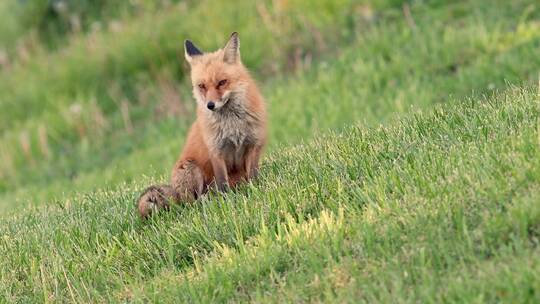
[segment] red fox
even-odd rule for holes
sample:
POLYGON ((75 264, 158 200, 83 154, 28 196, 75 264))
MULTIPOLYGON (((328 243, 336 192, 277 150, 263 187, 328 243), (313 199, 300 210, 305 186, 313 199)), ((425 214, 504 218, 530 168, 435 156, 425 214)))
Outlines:
POLYGON ((185 57, 191 68, 191 79, 193 87, 193 94, 197 103, 197 117, 190 130, 183 150, 172 171, 170 185, 159 185, 148 187, 138 199, 138 208, 141 216, 145 218, 154 210, 168 207, 168 202, 190 202, 195 200, 211 188, 215 187, 222 192, 242 181, 246 181, 256 176, 259 168, 259 160, 266 141, 267 123, 265 102, 255 82, 240 60, 240 44, 238 33, 233 32, 225 47, 214 52, 202 53, 189 39, 184 42, 185 57))

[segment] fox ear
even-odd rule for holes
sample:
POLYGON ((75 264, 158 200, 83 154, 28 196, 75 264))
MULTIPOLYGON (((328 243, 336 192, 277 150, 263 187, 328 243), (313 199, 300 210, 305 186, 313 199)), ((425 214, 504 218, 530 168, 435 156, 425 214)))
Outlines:
POLYGON ((229 40, 223 49, 224 53, 224 55, 223 60, 227 63, 235 63, 239 61, 240 59, 240 41, 237 32, 233 32, 229 40))
POLYGON ((204 54, 189 40, 185 40, 184 44, 185 52, 185 56, 186 60, 190 63, 192 62, 194 56, 199 56, 204 54))

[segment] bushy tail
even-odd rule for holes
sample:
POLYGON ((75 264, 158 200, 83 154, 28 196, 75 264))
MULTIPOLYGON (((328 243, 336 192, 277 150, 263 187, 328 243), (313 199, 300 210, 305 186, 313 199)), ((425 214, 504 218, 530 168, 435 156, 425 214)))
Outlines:
POLYGON ((170 185, 162 184, 160 185, 153 185, 145 189, 139 197, 137 202, 138 208, 139 213, 142 218, 147 218, 151 213, 156 211, 160 209, 167 209, 169 206, 169 202, 173 200, 174 196, 173 188, 170 185))
POLYGON ((194 161, 184 161, 177 163, 173 171, 171 179, 171 185, 163 184, 150 186, 140 195, 137 202, 139 214, 142 218, 146 218, 159 209, 167 209, 170 202, 182 203, 186 203, 194 201, 203 193, 204 187, 204 180, 202 172, 198 166, 194 161))

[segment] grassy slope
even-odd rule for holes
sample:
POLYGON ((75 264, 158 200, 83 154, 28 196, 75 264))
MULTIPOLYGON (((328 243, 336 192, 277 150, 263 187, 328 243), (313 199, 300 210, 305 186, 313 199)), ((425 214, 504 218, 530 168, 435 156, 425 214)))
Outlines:
POLYGON ((177 297, 187 300, 271 300, 340 300, 465 301, 505 300, 532 301, 540 299, 539 284, 540 257, 537 250, 540 234, 540 190, 539 94, 530 90, 513 89, 496 97, 463 101, 456 106, 445 106, 376 128, 358 127, 270 155, 257 182, 228 195, 208 197, 194 207, 177 209, 143 224, 132 211, 132 202, 136 194, 131 187, 77 198, 71 205, 54 206, 2 221, 0 243, 1 289, 7 300, 38 301, 45 300, 171 300, 177 297))
MULTIPOLYGON (((192 114, 192 101, 186 85, 179 85, 185 74, 181 37, 193 37, 204 48, 212 42, 211 49, 222 43, 233 28, 242 32, 242 42, 253 47, 244 56, 244 61, 259 75, 288 69, 289 56, 297 48, 302 50, 314 45, 314 33, 328 36, 326 43, 347 39, 351 34, 341 16, 346 15, 355 2, 345 0, 326 4, 317 10, 310 7, 327 1, 294 1, 281 10, 273 5, 259 6, 250 1, 238 1, 235 6, 225 5, 209 12, 205 10, 207 3, 183 5, 122 20, 122 31, 105 31, 82 36, 75 36, 66 47, 58 52, 37 54, 29 62, 17 64, 11 69, 0 74, 0 120, 3 144, 0 148, 0 191, 6 192, 29 185, 41 190, 52 180, 71 181, 89 171, 113 167, 117 161, 140 149, 140 145, 152 139, 156 133, 166 133, 169 141, 184 133, 192 114), (261 19, 259 10, 267 10, 272 24, 256 29, 251 26, 261 19), (166 99, 175 104, 179 113, 176 119, 180 124, 167 117, 168 105, 166 99), (239 10, 249 12, 244 18, 221 19, 216 14, 235 15, 239 10), (135 129, 127 128, 121 108, 124 103, 129 110, 129 120, 135 129), (196 35, 197 24, 203 24, 210 35, 196 35), (25 150, 22 139, 27 139, 29 149, 25 150), (334 34, 336 28, 342 29, 342 34, 334 34), (302 23, 296 19, 302 15, 302 23), (148 129, 156 130, 150 135, 148 129)), ((321 51, 313 47, 305 51, 314 56, 321 51)), ((148 170, 148 166, 139 168, 138 174, 148 170)), ((32 199, 44 196, 37 193, 32 199)))
MULTIPOLYGON (((272 120, 271 143, 282 142, 296 143, 300 138, 309 138, 312 134, 332 128, 338 128, 359 120, 372 124, 382 122, 399 113, 408 112, 411 106, 422 108, 447 101, 449 95, 460 97, 470 95, 471 91, 480 94, 505 85, 505 81, 518 82, 533 78, 540 67, 538 25, 534 17, 537 11, 528 6, 526 1, 508 3, 504 1, 498 6, 487 7, 476 2, 465 2, 442 6, 413 6, 416 28, 411 28, 401 16, 401 9, 384 9, 375 23, 357 23, 358 37, 351 45, 343 44, 338 50, 328 50, 322 62, 317 62, 306 71, 284 79, 270 79, 264 87, 265 95, 269 101, 272 120)), ((6 183, 15 189, 0 195, 0 208, 11 210, 27 206, 28 199, 33 206, 67 193, 90 190, 99 185, 115 185, 123 181, 135 179, 142 174, 154 176, 167 172, 179 149, 185 128, 191 119, 190 109, 181 119, 180 124, 170 119, 155 121, 147 115, 139 119, 145 122, 130 136, 121 126, 101 142, 84 139, 77 143, 67 156, 61 153, 59 159, 53 158, 34 166, 14 167, 6 183)), ((246 49, 249 45, 252 32, 247 32, 246 49)), ((243 51, 249 57, 254 48, 243 51)))
MULTIPOLYGON (((45 96, 45 104, 35 107, 30 115, 4 116, 0 154, 23 157, 17 144, 19 133, 30 129, 34 134, 40 124, 54 124, 59 142, 51 140, 52 158, 37 159, 27 168, 17 161, 5 180, 0 209, 9 211, 0 221, 0 302, 90 301, 201 300, 256 300, 260 301, 337 300, 467 301, 506 300, 538 302, 540 259, 538 248, 540 226, 539 191, 539 98, 535 88, 511 89, 492 96, 496 88, 506 87, 505 80, 527 87, 539 69, 538 9, 528 1, 462 1, 446 4, 437 0, 411 6, 414 24, 407 23, 393 1, 376 1, 376 21, 337 24, 356 33, 353 41, 349 33, 337 39, 339 48, 321 49, 313 64, 283 79, 266 72, 260 74, 271 109, 273 146, 264 161, 261 179, 231 194, 207 196, 200 204, 164 214, 145 224, 134 215, 133 200, 140 190, 166 172, 176 155, 188 118, 157 119, 143 109, 157 104, 139 104, 141 112, 134 111, 134 135, 126 134, 118 108, 103 113, 112 125, 106 130, 79 139, 75 127, 55 116, 56 109, 69 110, 71 98, 93 99, 114 106, 114 101, 107 94, 99 95, 101 66, 90 64, 80 69, 74 63, 89 54, 82 52, 86 37, 76 37, 64 51, 36 57, 35 63, 17 67, 11 81, 22 84, 13 91, 0 91, 2 107, 22 109, 37 102, 32 96, 45 96), (60 64, 51 76, 54 81, 71 80, 48 94, 45 58, 60 64), (331 129, 341 130, 295 146, 298 141, 331 129), (23 210, 12 202, 22 198, 39 207, 23 210), (39 204, 67 190, 72 192, 63 200, 39 204), (7 96, 19 96, 22 103, 4 104, 7 96), (409 108, 432 108, 436 109, 420 113, 409 108), (104 189, 87 194, 79 192, 97 187, 104 189), (366 128, 384 121, 386 127, 366 128), (364 123, 351 128, 345 126, 358 121, 364 123)), ((152 13, 147 19, 127 21, 128 37, 118 42, 114 33, 103 33, 101 39, 118 43, 110 47, 117 70, 106 74, 127 86, 120 89, 120 96, 126 96, 139 81, 123 77, 136 70, 152 91, 157 76, 169 75, 167 81, 175 85, 184 77, 169 71, 145 74, 148 66, 163 65, 167 69, 178 69, 177 46, 165 46, 170 57, 138 64, 137 31, 156 15, 176 25, 178 11, 152 13)), ((248 63, 259 69, 270 69, 273 51, 264 49, 272 35, 256 35, 261 29, 247 31, 243 44, 248 63), (247 47, 255 44, 251 56, 247 47)), ((358 3, 346 1, 319 14, 306 10, 322 29, 334 21, 332 13, 358 3)), ((206 37, 202 44, 213 48, 223 33, 216 31, 216 37, 206 37)), ((293 1, 292 15, 308 2, 293 1)), ((159 37, 169 37, 189 30, 182 27, 159 37)), ((299 42, 293 39, 281 42, 287 47, 299 42)))

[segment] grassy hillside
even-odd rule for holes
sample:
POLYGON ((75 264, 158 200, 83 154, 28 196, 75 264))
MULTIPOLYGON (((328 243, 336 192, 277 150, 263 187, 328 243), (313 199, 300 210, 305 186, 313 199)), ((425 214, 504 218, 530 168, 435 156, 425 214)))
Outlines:
POLYGON ((241 33, 244 60, 261 81, 272 119, 270 149, 281 143, 294 144, 324 130, 339 128, 358 121, 376 125, 398 114, 448 101, 450 97, 478 96, 506 86, 506 82, 523 83, 534 79, 540 66, 538 10, 527 1, 501 2, 494 6, 477 1, 446 4, 431 2, 409 6, 415 20, 404 18, 403 7, 392 2, 379 1, 370 5, 350 1, 326 3, 323 9, 316 10, 305 1, 291 2, 282 9, 275 3, 263 9, 248 0, 245 10, 251 13, 242 24, 231 25, 229 30, 209 30, 222 23, 205 22, 209 34, 197 36, 191 28, 201 20, 214 20, 202 6, 178 6, 167 11, 157 10, 143 18, 127 19, 122 32, 108 31, 94 35, 75 37, 62 52, 34 56, 31 62, 8 70, 4 75, 11 90, 0 90, 0 115, 6 125, 0 150, 0 208, 7 211, 32 205, 36 206, 78 191, 86 191, 138 179, 141 175, 160 176, 167 172, 179 152, 186 129, 193 119, 193 106, 183 65, 180 37, 191 37, 205 49, 219 48, 229 31, 236 27, 241 33), (280 19, 255 31, 250 25, 260 19, 265 10, 280 19), (191 24, 177 16, 200 20, 191 24), (304 23, 293 23, 300 12, 304 23), (148 36, 161 42, 148 45, 148 36), (151 31, 142 29, 155 20, 151 31))
MULTIPOLYGON (((22 189, 14 196, 36 200, 44 197, 44 192, 33 195, 52 181, 64 181, 59 189, 72 188, 65 185, 86 178, 86 173, 94 173, 115 167, 132 153, 141 151, 140 147, 150 141, 157 146, 175 140, 175 151, 180 150, 178 140, 186 131, 186 126, 192 121, 193 105, 184 75, 186 71, 183 57, 182 40, 190 36, 202 46, 214 49, 222 45, 229 33, 236 29, 242 33, 242 43, 251 46, 242 59, 260 76, 300 68, 306 56, 314 57, 325 47, 313 41, 326 35, 324 45, 351 39, 352 32, 342 18, 356 4, 352 1, 332 2, 295 1, 285 5, 255 4, 251 1, 238 1, 235 6, 223 5, 211 11, 206 10, 207 1, 196 5, 184 2, 164 10, 145 12, 135 17, 127 17, 120 22, 120 29, 112 29, 73 37, 63 49, 57 52, 38 52, 27 60, 17 59, 0 77, 0 128, 4 144, 0 150, 1 177, 0 190, 8 194, 13 189, 22 189), (240 11, 248 12, 244 18, 218 18, 217 14, 234 15, 240 11), (251 26, 268 14, 268 24, 257 29, 251 26), (204 25, 208 34, 197 35, 198 29, 204 25), (152 142, 158 133, 158 141, 152 142), (341 34, 334 34, 338 28, 341 34)), ((161 170, 169 166, 150 159, 134 173, 137 177, 157 164, 161 170)), ((49 199, 63 192, 52 191, 49 199)), ((12 196, 1 200, 8 203, 13 200, 12 196)), ((107 182, 111 183, 120 180, 108 178, 107 182)), ((86 184, 95 186, 95 180, 86 184)))
POLYGON ((143 224, 134 213, 132 202, 145 181, 113 192, 100 192, 76 198, 68 205, 53 206, 2 221, 0 247, 1 290, 8 301, 116 301, 135 300, 172 301, 179 298, 188 301, 254 300, 263 302, 288 300, 401 301, 536 301, 540 299, 540 258, 537 247, 540 235, 540 187, 539 96, 537 91, 515 89, 490 99, 463 100, 456 106, 445 106, 376 128, 355 127, 339 134, 332 134, 304 146, 284 149, 267 157, 260 180, 230 194, 209 196, 195 206, 178 208, 143 224))
POLYGON ((217 2, 213 1, 29 1, 7 0, 0 3, 0 235, 0 302, 223 302, 227 301, 284 302, 314 301, 335 302, 538 302, 540 298, 540 204, 540 98, 538 84, 540 68, 540 6, 532 0, 397 1, 393 0, 290 0, 217 2), (181 42, 188 37, 206 51, 220 47, 233 30, 240 31, 243 61, 253 71, 267 100, 270 114, 270 142, 259 179, 233 192, 209 195, 193 206, 182 206, 144 222, 135 215, 134 200, 145 186, 167 179, 195 112, 181 42))

